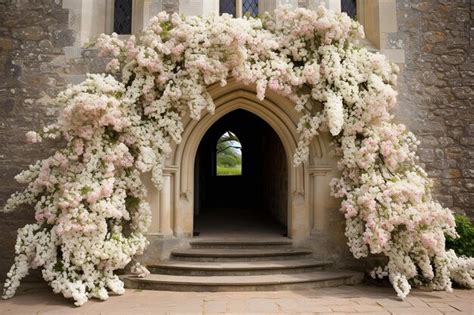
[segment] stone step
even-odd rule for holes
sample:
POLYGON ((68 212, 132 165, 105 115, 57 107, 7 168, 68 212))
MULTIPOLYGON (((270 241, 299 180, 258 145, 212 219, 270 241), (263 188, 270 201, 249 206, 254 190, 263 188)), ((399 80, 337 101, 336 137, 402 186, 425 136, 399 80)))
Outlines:
POLYGON ((278 248, 272 249, 227 249, 229 248, 221 249, 217 248, 199 249, 192 249, 177 250, 173 251, 171 255, 172 259, 181 260, 204 261, 228 261, 243 260, 247 261, 266 260, 273 259, 271 260, 290 259, 308 257, 312 254, 311 250, 301 249, 293 249, 295 248, 288 249, 284 248, 282 249, 278 248))
POLYGON ((194 248, 243 248, 241 249, 250 248, 255 248, 284 247, 292 247, 292 241, 287 238, 281 238, 261 239, 257 240, 253 239, 208 239, 204 238, 202 239, 196 239, 190 242, 191 247, 194 248))
POLYGON ((300 259, 296 260, 280 260, 260 261, 246 262, 248 261, 234 262, 207 262, 181 261, 173 260, 161 262, 157 264, 147 266, 150 272, 156 274, 181 275, 186 275, 190 276, 197 275, 217 276, 230 275, 238 276, 242 275, 283 274, 307 272, 321 270, 331 264, 331 262, 312 259, 300 259))
POLYGON ((304 289, 322 287, 328 287, 342 285, 351 285, 360 283, 364 277, 362 273, 343 271, 318 271, 314 272, 289 274, 254 275, 240 276, 216 276, 212 277, 206 276, 184 276, 152 274, 145 278, 140 278, 130 275, 121 276, 124 282, 127 288, 158 290, 187 291, 246 291, 285 290, 304 289))

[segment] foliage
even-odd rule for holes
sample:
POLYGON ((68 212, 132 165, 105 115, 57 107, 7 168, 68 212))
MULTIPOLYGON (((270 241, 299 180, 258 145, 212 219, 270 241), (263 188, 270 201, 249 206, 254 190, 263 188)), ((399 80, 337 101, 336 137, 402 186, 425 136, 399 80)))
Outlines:
POLYGON ((455 214, 456 227, 456 231, 460 238, 453 238, 448 236, 446 242, 446 249, 453 249, 456 253, 456 254, 470 257, 474 257, 474 225, 467 216, 459 214, 455 214))
POLYGON ((217 175, 241 175, 241 166, 242 162, 241 145, 239 139, 232 132, 228 131, 222 135, 219 139, 217 143, 216 150, 216 159, 217 175))
MULTIPOLYGON (((346 234, 350 250, 356 258, 382 253, 388 257, 388 265, 374 273, 379 276, 387 275, 398 295, 403 298, 410 292, 409 280, 421 278, 430 288, 447 290, 451 289, 451 279, 468 287, 474 287, 473 275, 474 259, 458 258, 454 252, 445 250, 445 234, 455 236, 455 223, 451 211, 443 207, 431 197, 431 183, 423 169, 416 164, 416 138, 402 125, 394 123, 390 111, 396 103, 396 83, 398 67, 386 61, 384 57, 356 47, 356 38, 362 34, 361 26, 344 14, 336 14, 321 7, 315 11, 302 9, 292 10, 284 7, 275 11, 275 17, 233 19, 227 15, 216 17, 183 17, 162 12, 152 19, 140 37, 122 40, 116 35, 102 35, 97 42, 101 54, 113 57, 107 69, 119 72, 120 82, 111 76, 90 75, 84 83, 68 87, 55 101, 64 108, 57 123, 46 128, 41 134, 30 132, 26 135, 32 143, 47 138, 65 138, 67 145, 52 156, 35 164, 16 177, 19 182, 26 184, 25 190, 15 194, 8 200, 4 210, 9 212, 22 204, 34 205, 36 222, 18 230, 16 257, 5 284, 4 298, 11 297, 30 268, 39 268, 55 292, 74 299, 77 306, 92 298, 106 299, 110 291, 117 294, 123 293, 123 284, 114 273, 143 251, 147 243, 145 235, 151 217, 140 175, 150 171, 154 183, 160 187, 164 163, 174 143, 180 143, 184 118, 200 119, 203 111, 214 112, 214 102, 206 88, 212 84, 226 85, 228 77, 256 87, 256 96, 263 101, 267 88, 292 100, 300 117, 297 129, 300 136, 294 158, 295 167, 301 165, 308 157, 310 144, 315 136, 328 130, 334 137, 341 177, 332 181, 332 194, 342 199, 341 210, 346 218, 346 234), (318 103, 323 105, 323 111, 317 111, 318 103)), ((135 265, 133 269, 141 276, 146 276, 147 270, 135 265)))
POLYGON ((216 146, 216 153, 218 161, 218 164, 222 163, 228 166, 234 166, 241 163, 241 145, 239 139, 231 132, 225 132, 219 139, 216 146))
POLYGON ((227 154, 218 153, 217 156, 217 166, 221 166, 229 168, 230 167, 236 167, 236 166, 241 164, 241 161, 239 156, 227 154))
POLYGON ((242 175, 242 172, 241 165, 237 165, 236 167, 229 167, 221 166, 217 166, 217 175, 242 175))

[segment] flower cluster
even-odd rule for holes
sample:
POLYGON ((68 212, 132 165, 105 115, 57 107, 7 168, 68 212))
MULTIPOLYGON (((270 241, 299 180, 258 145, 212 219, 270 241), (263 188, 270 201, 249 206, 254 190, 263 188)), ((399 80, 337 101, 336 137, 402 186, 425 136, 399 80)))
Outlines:
MULTIPOLYGON (((346 219, 346 234, 350 249, 356 258, 382 253, 389 258, 387 266, 378 269, 373 275, 388 276, 399 296, 407 296, 411 282, 423 283, 438 289, 449 289, 452 280, 473 287, 473 261, 444 250, 444 234, 455 235, 453 214, 431 198, 430 182, 425 173, 416 163, 417 140, 404 126, 393 123, 390 112, 396 101, 395 86, 398 68, 382 56, 357 47, 357 38, 363 35, 361 26, 344 14, 337 14, 321 7, 314 11, 282 7, 276 10, 274 16, 266 15, 258 19, 250 18, 235 19, 227 15, 206 17, 183 17, 163 12, 154 17, 140 36, 122 40, 115 34, 102 36, 96 41, 100 54, 113 58, 107 68, 118 76, 91 75, 81 84, 70 87, 56 98, 63 110, 57 123, 46 128, 40 133, 28 132, 27 139, 33 143, 44 139, 63 137, 67 146, 18 175, 16 180, 27 185, 25 191, 12 195, 4 210, 10 211, 22 204, 34 205, 36 222, 19 230, 16 248, 16 258, 5 285, 4 297, 11 297, 30 268, 42 268, 43 275, 56 292, 73 298, 79 306, 92 297, 106 299, 110 291, 120 295, 124 286, 113 272, 128 264, 133 256, 142 252, 147 242, 144 236, 151 218, 139 174, 151 171, 153 182, 160 187, 164 164, 174 142, 179 144, 183 130, 182 119, 188 115, 193 119, 199 119, 204 111, 214 112, 214 103, 206 88, 212 84, 225 85, 230 76, 243 83, 255 85, 257 97, 262 100, 269 89, 292 100, 301 116, 297 129, 300 135, 294 158, 295 166, 303 163, 308 156, 312 139, 323 129, 328 129, 334 137, 342 177, 332 181, 332 195, 342 198, 341 209, 346 219)), ((143 266, 135 265, 131 270, 142 277, 149 273, 143 266)))
POLYGON ((145 193, 136 165, 141 160, 133 154, 143 137, 136 134, 135 129, 141 127, 139 112, 129 106, 136 101, 126 97, 126 88, 111 76, 99 75, 90 75, 82 84, 70 87, 58 96, 56 102, 64 108, 56 125, 46 128, 42 136, 29 133, 28 138, 37 139, 60 136, 67 140, 65 148, 59 150, 51 157, 38 162, 16 177, 19 182, 29 184, 25 190, 12 196, 3 210, 10 211, 22 204, 34 204, 36 223, 27 225, 19 230, 15 249, 17 256, 5 282, 4 297, 12 297, 22 278, 28 274, 29 268, 41 268, 44 279, 49 282, 55 292, 74 299, 77 306, 83 304, 90 296, 106 300, 109 291, 118 294, 124 293, 123 284, 112 271, 126 266, 134 255, 142 253, 147 243, 145 235, 150 219, 149 205, 144 201, 145 193))

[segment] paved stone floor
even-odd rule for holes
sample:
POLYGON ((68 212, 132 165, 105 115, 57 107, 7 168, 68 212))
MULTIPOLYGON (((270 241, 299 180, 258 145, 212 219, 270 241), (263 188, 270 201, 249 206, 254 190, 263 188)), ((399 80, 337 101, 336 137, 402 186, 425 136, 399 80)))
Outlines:
POLYGON ((474 314, 474 291, 456 289, 452 292, 434 292, 415 290, 404 302, 395 298, 392 288, 361 285, 299 291, 259 292, 227 292, 217 293, 195 292, 176 292, 129 290, 121 297, 114 296, 103 302, 93 300, 79 308, 63 298, 43 288, 31 288, 25 290, 12 299, 0 302, 0 314, 125 314, 141 315, 146 314, 347 314, 351 313, 364 314, 426 314, 430 315, 443 314, 474 314))

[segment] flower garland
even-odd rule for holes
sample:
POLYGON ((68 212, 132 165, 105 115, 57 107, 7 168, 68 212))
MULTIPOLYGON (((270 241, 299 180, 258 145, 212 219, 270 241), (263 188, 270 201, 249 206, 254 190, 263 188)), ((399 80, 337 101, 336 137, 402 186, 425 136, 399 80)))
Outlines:
MULTIPOLYGON (((297 129, 300 137, 293 161, 297 166, 307 159, 311 140, 322 130, 329 130, 334 137, 342 177, 331 182, 333 196, 342 198, 341 210, 346 218, 346 234, 350 249, 356 258, 381 253, 389 258, 387 266, 374 270, 374 276, 388 276, 399 296, 403 298, 410 292, 409 280, 438 289, 451 289, 451 279, 468 287, 474 287, 473 259, 459 258, 451 251, 445 252, 445 234, 456 235, 452 213, 431 198, 431 184, 425 173, 416 163, 416 138, 401 125, 393 123, 390 111, 396 101, 395 83, 398 67, 386 61, 384 56, 356 47, 356 38, 362 35, 361 26, 344 14, 337 14, 321 7, 314 11, 282 7, 276 10, 273 17, 235 19, 228 15, 212 17, 183 17, 163 12, 153 18, 141 36, 122 40, 115 35, 101 35, 97 42, 101 55, 112 57, 107 69, 121 77, 120 81, 109 75, 91 75, 81 84, 68 87, 55 101, 64 108, 57 123, 44 129, 42 133, 28 132, 27 139, 31 142, 38 142, 45 138, 65 138, 66 146, 49 158, 38 162, 15 178, 28 186, 24 191, 14 194, 7 202, 4 211, 10 211, 22 204, 34 205, 36 222, 18 230, 16 257, 5 284, 4 298, 11 297, 30 268, 41 268, 44 278, 55 292, 74 299, 77 306, 92 298, 106 299, 110 291, 116 294, 124 293, 123 285, 113 270, 124 268, 135 255, 142 253, 147 244, 145 234, 150 221, 150 211, 144 197, 146 192, 140 178, 140 173, 151 172, 153 181, 159 188, 165 159, 171 151, 171 142, 179 143, 183 132, 182 119, 188 115, 198 120, 204 111, 214 112, 214 103, 206 89, 209 84, 220 83, 223 87, 230 76, 246 84, 256 84, 257 98, 264 99, 267 88, 292 100, 301 116, 297 129), (323 105, 323 111, 317 110, 319 104, 323 105)), ((148 273, 144 267, 136 264, 132 269, 144 276, 148 273)))

